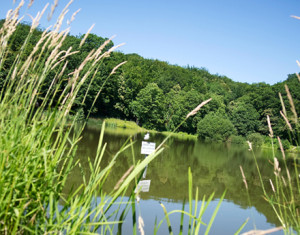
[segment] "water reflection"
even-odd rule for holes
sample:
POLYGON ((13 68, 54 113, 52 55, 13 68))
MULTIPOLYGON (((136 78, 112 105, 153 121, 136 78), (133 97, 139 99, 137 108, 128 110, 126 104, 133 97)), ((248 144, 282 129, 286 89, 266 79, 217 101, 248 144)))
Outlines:
MULTIPOLYGON (((151 186, 149 192, 140 194, 143 200, 141 208, 145 207, 155 213, 151 215, 152 220, 145 221, 148 227, 152 228, 154 224, 154 219, 156 215, 159 219, 163 214, 162 210, 158 204, 158 201, 169 202, 169 208, 180 209, 182 205, 183 200, 188 197, 188 180, 187 176, 188 168, 191 167, 193 174, 193 186, 199 188, 199 198, 215 192, 214 203, 216 203, 226 189, 226 199, 221 208, 222 215, 219 215, 214 225, 214 230, 217 235, 221 226, 229 226, 224 224, 230 215, 234 224, 233 227, 237 229, 247 218, 255 216, 258 221, 254 221, 260 230, 280 225, 271 208, 262 197, 262 190, 253 157, 246 147, 234 146, 227 146, 224 144, 209 144, 194 140, 182 140, 174 138, 170 138, 165 145, 165 151, 150 163, 147 169, 147 180, 151 180, 151 186), (243 168, 248 182, 251 204, 250 206, 248 198, 239 168, 240 164, 243 168), (157 207, 157 212, 153 209, 157 207), (223 218, 222 222, 219 218, 223 218)), ((99 129, 87 127, 83 134, 83 138, 79 146, 77 157, 81 159, 81 164, 86 170, 88 177, 88 156, 92 159, 96 154, 96 149, 100 133, 99 129)), ((105 191, 110 192, 122 176, 133 164, 132 149, 129 148, 121 154, 104 187, 105 191)), ((108 143, 105 155, 103 159, 103 165, 107 164, 124 143, 128 140, 129 136, 125 132, 115 131, 107 131, 104 136, 104 141, 108 143)), ((257 157, 260 169, 266 182, 270 179, 267 177, 273 175, 273 169, 267 159, 271 159, 272 154, 271 151, 258 149, 254 152, 257 157)), ((140 154, 141 148, 142 134, 136 134, 134 137, 135 144, 133 145, 136 161, 141 160, 145 157, 140 154)), ((81 174, 79 168, 75 168, 67 184, 69 187, 74 186, 78 186, 81 182, 81 174)), ((165 136, 152 134, 149 141, 155 142, 157 146, 162 142, 165 136)), ((250 224, 244 229, 249 230, 253 229, 253 224, 250 224)), ((149 234, 154 233, 150 228, 149 234)), ((66 188, 66 192, 70 189, 66 188)))

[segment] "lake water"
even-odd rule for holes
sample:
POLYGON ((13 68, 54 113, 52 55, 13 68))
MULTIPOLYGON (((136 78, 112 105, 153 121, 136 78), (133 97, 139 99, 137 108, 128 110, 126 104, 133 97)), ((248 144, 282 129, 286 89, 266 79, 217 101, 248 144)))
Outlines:
MULTIPOLYGON (((280 226, 280 224, 268 203, 262 198, 263 194, 252 153, 248 151, 246 146, 237 146, 220 143, 204 143, 199 140, 170 138, 166 143, 164 152, 150 163, 147 170, 146 180, 151 180, 149 192, 140 192, 141 201, 137 205, 137 210, 143 218, 145 225, 144 229, 146 234, 153 234, 155 218, 159 221, 165 216, 159 202, 163 203, 168 212, 182 207, 184 199, 188 200, 188 170, 190 166, 193 174, 193 186, 199 188, 199 209, 202 199, 206 194, 206 198, 214 192, 214 197, 204 214, 203 221, 207 224, 222 194, 226 189, 226 194, 209 234, 234 234, 248 217, 249 221, 241 232, 245 232, 255 229, 264 230, 280 226), (240 164, 243 168, 248 182, 250 199, 247 194, 240 170, 240 164)), ((88 169, 88 156, 92 159, 95 155, 99 137, 100 129, 87 127, 83 133, 83 138, 80 143, 77 156, 81 159, 82 166, 88 169)), ((130 136, 128 131, 120 129, 107 129, 104 136, 104 141, 108 144, 103 161, 105 165, 118 151, 130 136)), ((133 163, 132 153, 130 149, 121 154, 108 179, 105 188, 108 192, 112 190, 116 183, 133 163)), ((266 185, 268 185, 269 177, 273 175, 273 167, 268 160, 272 160, 272 154, 271 150, 256 149, 255 154, 266 185)), ((140 154, 142 141, 144 134, 136 134, 131 136, 134 143, 135 160, 141 160, 145 157, 140 154)), ((82 181, 79 168, 75 168, 68 182, 68 187, 79 185, 82 181)), ((179 234, 180 214, 175 214, 170 216, 172 226, 174 234, 179 234)), ((128 215, 122 228, 123 234, 132 234, 132 223, 131 214, 128 215)), ((149 141, 160 144, 165 137, 159 134, 151 134, 149 141)), ((158 231, 158 234, 168 234, 168 229, 165 221, 158 231)), ((184 235, 187 233, 188 221, 185 217, 184 235)), ((206 229, 203 225, 200 231, 201 235, 206 229)), ((188 211, 188 201, 185 206, 185 210, 188 211)), ((283 232, 277 232, 272 234, 283 234, 283 232)), ((279 151, 277 158, 281 158, 279 151)))

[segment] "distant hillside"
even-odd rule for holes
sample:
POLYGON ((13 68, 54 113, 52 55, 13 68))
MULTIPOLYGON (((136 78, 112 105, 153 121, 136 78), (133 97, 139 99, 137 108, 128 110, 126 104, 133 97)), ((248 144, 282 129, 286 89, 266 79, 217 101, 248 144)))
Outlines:
MULTIPOLYGON (((193 109, 204 100, 212 98, 211 102, 201 109, 199 113, 187 120, 178 131, 198 134, 199 138, 222 141, 232 140, 239 141, 238 136, 258 139, 261 135, 268 136, 268 130, 266 116, 270 116, 275 134, 287 139, 289 138, 287 127, 280 114, 281 104, 278 93, 282 94, 285 106, 292 125, 297 125, 293 121, 290 106, 284 86, 286 83, 292 95, 297 112, 300 113, 300 94, 299 81, 295 75, 288 75, 285 81, 272 85, 261 83, 250 84, 235 82, 225 76, 213 75, 203 68, 175 66, 158 60, 146 59, 136 54, 126 54, 119 52, 115 52, 105 60, 104 64, 99 66, 95 81, 91 84, 87 82, 80 92, 74 111, 80 111, 82 115, 86 115, 91 106, 94 97, 101 88, 101 94, 91 114, 96 117, 113 117, 135 121, 140 125, 147 128, 159 130, 173 130, 186 116, 193 109), (128 62, 117 70, 115 74, 107 78, 114 67, 124 61, 128 62), (86 89, 90 84, 92 88, 85 98, 85 105, 79 105, 84 98, 86 89)), ((90 51, 101 46, 106 39, 91 33, 78 53, 71 56, 65 72, 66 82, 70 71, 79 66, 79 65, 90 51)), ((15 58, 14 56, 21 47, 30 29, 28 25, 20 24, 16 34, 10 42, 10 54, 4 66, 5 72, 0 74, 0 85, 1 87, 15 58)), ((81 40, 84 36, 70 36, 66 38, 63 47, 66 51, 71 45, 74 51, 78 50, 81 40)), ((23 59, 30 53, 41 35, 42 30, 36 30, 30 39, 30 46, 24 49, 23 59)), ((45 85, 45 91, 56 71, 54 69, 45 85)), ((107 50, 113 46, 112 41, 103 50, 107 50)))

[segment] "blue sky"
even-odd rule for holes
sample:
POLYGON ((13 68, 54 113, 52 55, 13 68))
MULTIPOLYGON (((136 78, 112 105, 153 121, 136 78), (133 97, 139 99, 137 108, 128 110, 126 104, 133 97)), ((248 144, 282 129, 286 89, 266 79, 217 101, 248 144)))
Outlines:
MULTIPOLYGON (((80 12, 71 26, 71 33, 75 35, 84 34, 92 24, 96 24, 92 32, 103 37, 117 36, 114 40, 115 45, 125 41, 126 45, 119 49, 125 53, 136 53, 146 58, 157 59, 182 66, 188 65, 198 67, 205 67, 209 72, 226 76, 236 81, 252 83, 257 82, 264 82, 272 84, 286 79, 288 74, 299 72, 299 68, 295 61, 300 59, 300 20, 289 17, 293 15, 300 16, 300 0, 186 0, 95 0, 74 0, 67 18, 69 19, 74 11, 81 8, 80 12)), ((0 18, 4 18, 7 10, 13 7, 12 0, 1 0, 0 18)), ((34 14, 44 6, 49 1, 36 0, 28 12, 34 14)), ((60 0, 56 16, 68 1, 60 0)), ((41 21, 43 27, 54 22, 41 21)), ((29 22, 29 17, 25 17, 29 22)), ((26 14, 25 10, 21 13, 26 14)))

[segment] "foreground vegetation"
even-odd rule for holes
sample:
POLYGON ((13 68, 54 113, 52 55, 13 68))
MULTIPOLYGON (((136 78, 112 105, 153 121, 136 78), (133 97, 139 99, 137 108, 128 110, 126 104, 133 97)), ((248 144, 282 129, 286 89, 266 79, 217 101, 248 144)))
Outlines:
MULTIPOLYGON (((7 17, 0 29, 0 72, 1 76, 0 99, 0 219, 0 234, 113 234, 122 232, 122 224, 130 209, 133 215, 133 230, 136 234, 137 227, 143 234, 143 221, 135 209, 139 196, 132 190, 128 201, 124 202, 124 196, 131 182, 137 184, 143 170, 155 157, 163 151, 162 145, 142 161, 136 162, 132 151, 133 164, 123 175, 114 187, 108 192, 103 190, 103 185, 114 170, 114 166, 121 152, 132 147, 133 142, 129 141, 111 158, 108 164, 103 165, 102 160, 107 144, 104 139, 104 133, 105 123, 103 123, 95 157, 91 155, 88 161, 90 172, 88 178, 82 170, 82 184, 66 192, 62 191, 73 168, 77 166, 81 169, 81 162, 75 158, 76 151, 85 122, 80 125, 76 125, 77 121, 82 121, 92 110, 102 90, 98 90, 94 97, 90 96, 90 92, 97 77, 102 68, 102 61, 111 55, 112 49, 106 50, 106 46, 111 44, 109 39, 101 45, 94 47, 86 53, 79 54, 85 56, 79 64, 75 64, 72 72, 68 66, 73 63, 73 56, 88 44, 89 38, 83 37, 75 51, 71 47, 65 48, 69 29, 61 30, 61 25, 68 10, 64 8, 52 29, 41 32, 36 29, 45 9, 34 18, 31 26, 25 26, 27 30, 25 34, 18 32, 25 27, 19 25, 19 10, 25 4, 22 0, 16 9, 8 12, 7 17), (91 102, 83 118, 82 111, 79 107, 84 107, 87 100, 91 102), (69 119, 72 112, 73 118, 69 119)), ((219 205, 208 224, 202 223, 202 217, 205 210, 204 203, 199 214, 192 206, 192 174, 189 170, 189 213, 181 210, 175 212, 189 217, 189 234, 205 226, 206 235, 208 233, 218 210, 219 205)), ((185 120, 196 113, 206 103, 203 103, 186 116, 185 120)), ((108 75, 103 83, 107 81, 122 64, 118 64, 108 75)), ((168 218, 169 214, 161 203, 170 230, 171 227, 168 218)), ((154 232, 157 232, 162 223, 158 223, 154 232)), ((49 15, 55 10, 53 6, 49 15)), ((198 195, 198 188, 196 194, 196 200, 198 195)), ((206 204, 210 202, 212 195, 206 204)))
MULTIPOLYGON (((282 226, 277 229, 283 229, 286 234, 300 234, 300 217, 299 213, 300 191, 299 158, 295 157, 290 161, 292 159, 287 159, 285 151, 280 137, 275 137, 269 117, 267 117, 270 136, 272 142, 273 156, 273 162, 271 162, 273 170, 273 174, 269 175, 268 181, 264 180, 262 175, 263 171, 259 167, 257 160, 252 148, 251 142, 249 142, 249 150, 252 151, 256 166, 264 199, 269 203, 282 226), (275 149, 274 144, 275 140, 279 144, 281 152, 281 156, 275 153, 275 149), (267 190, 267 188, 271 188, 271 190, 267 190)), ((247 181, 243 171, 242 166, 240 166, 243 179, 248 195, 250 204, 251 204, 249 194, 247 181)), ((292 128, 290 134, 299 141, 299 131, 292 128)), ((294 118, 297 118, 297 114, 294 109, 294 118)), ((291 106, 293 106, 293 100, 290 98, 291 106)))

